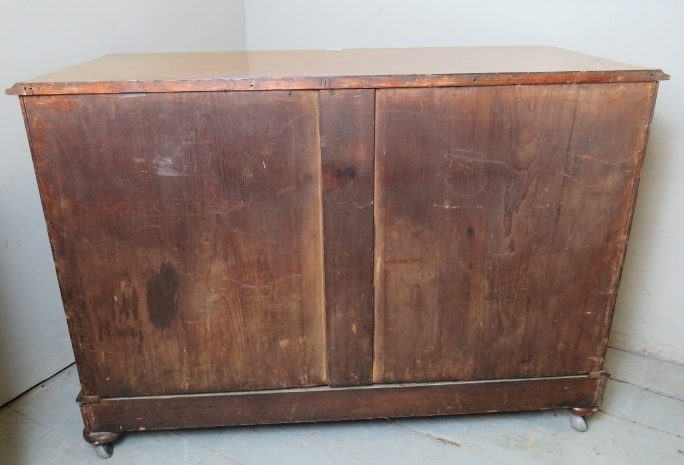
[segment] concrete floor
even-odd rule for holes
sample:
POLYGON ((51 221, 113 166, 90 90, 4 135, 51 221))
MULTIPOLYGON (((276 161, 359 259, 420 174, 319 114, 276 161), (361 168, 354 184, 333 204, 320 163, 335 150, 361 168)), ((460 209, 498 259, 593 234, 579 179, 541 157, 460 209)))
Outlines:
POLYGON ((97 458, 92 448, 81 439, 82 421, 74 400, 79 390, 78 376, 73 365, 0 409, 0 464, 14 465, 43 464, 128 464, 191 464, 195 465, 248 464, 472 464, 484 465, 495 464, 684 464, 684 367, 617 350, 610 350, 607 366, 616 378, 609 382, 602 411, 590 419, 588 433, 577 433, 569 427, 568 411, 557 411, 480 415, 423 419, 384 420, 356 422, 131 433, 122 436, 116 443, 114 456, 107 461, 97 458))

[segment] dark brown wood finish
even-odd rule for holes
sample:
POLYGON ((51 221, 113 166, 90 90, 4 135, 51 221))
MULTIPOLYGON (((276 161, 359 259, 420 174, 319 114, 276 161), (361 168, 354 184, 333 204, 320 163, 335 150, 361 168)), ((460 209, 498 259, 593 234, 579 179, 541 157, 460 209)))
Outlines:
POLYGON ((432 89, 378 90, 376 96, 376 295, 374 383, 413 382, 553 376, 587 373, 601 369, 631 218, 634 198, 657 87, 655 83, 432 89))
POLYGON ((20 96, 82 387, 79 397, 87 441, 103 446, 123 431, 457 414, 561 408, 588 415, 601 404, 608 374, 601 371, 659 79, 669 78, 660 70, 624 64, 550 47, 477 47, 456 48, 112 55, 17 84, 7 92, 20 96))
POLYGON ((98 403, 83 405, 85 423, 95 431, 132 431, 146 429, 190 428, 199 427, 287 423, 444 415, 565 408, 576 406, 591 407, 596 406, 596 393, 605 377, 572 377, 517 380, 405 385, 383 385, 337 388, 317 388, 208 395, 124 398, 104 400, 98 403))
POLYGON ((321 213, 321 178, 317 92, 270 92, 266 93, 211 93, 29 97, 24 98, 37 174, 84 394, 99 397, 286 388, 326 384, 321 213))
MULTIPOLYGON (((107 432, 102 433, 96 432, 91 432, 87 429, 83 429, 83 437, 85 441, 91 444, 96 445, 101 445, 108 444, 116 440, 120 435, 119 431, 115 433, 107 432)), ((82 410, 84 409, 82 406, 82 410)))
POLYGON ((373 244, 374 94, 375 90, 320 91, 319 98, 320 106, 323 201, 323 220, 328 371, 329 385, 336 386, 370 384, 372 380, 373 309, 373 244))
POLYGON ((224 91, 231 90, 280 90, 411 87, 478 86, 526 84, 550 84, 653 81, 669 78, 661 70, 630 65, 553 47, 537 46, 514 46, 510 47, 478 47, 318 50, 183 53, 119 54, 107 56, 19 83, 6 91, 11 94, 34 95, 158 92, 224 91))

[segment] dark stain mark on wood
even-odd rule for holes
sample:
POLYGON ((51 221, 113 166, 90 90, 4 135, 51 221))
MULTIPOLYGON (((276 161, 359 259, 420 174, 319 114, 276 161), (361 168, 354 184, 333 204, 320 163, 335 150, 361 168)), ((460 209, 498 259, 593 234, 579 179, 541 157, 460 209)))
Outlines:
MULTIPOLYGON (((357 169, 352 166, 350 166, 339 168, 331 166, 327 166, 323 171, 323 190, 325 191, 339 189, 346 186, 353 186, 352 182, 357 174, 357 169)), ((337 157, 344 157, 346 154, 338 154, 337 157)), ((328 147, 323 147, 322 150, 328 149, 328 147)))
POLYGON ((162 265, 159 273, 151 277, 147 282, 147 307, 150 320, 158 329, 165 329, 169 327, 175 316, 177 311, 176 302, 176 297, 179 285, 179 278, 175 270, 171 264, 167 263, 162 265))
POLYGON ((338 177, 345 177, 352 178, 355 176, 356 172, 354 168, 352 167, 346 167, 348 168, 340 169, 336 169, 334 172, 333 176, 338 177))

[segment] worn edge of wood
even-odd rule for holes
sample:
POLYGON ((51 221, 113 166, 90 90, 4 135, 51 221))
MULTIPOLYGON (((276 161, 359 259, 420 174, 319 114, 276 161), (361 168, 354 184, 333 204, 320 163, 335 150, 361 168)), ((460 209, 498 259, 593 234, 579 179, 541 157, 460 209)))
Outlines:
POLYGON ((595 395, 593 408, 599 409, 603 402, 606 388, 608 380, 611 376, 607 371, 603 371, 598 373, 599 377, 598 378, 599 382, 597 390, 595 395))
POLYGON ((83 390, 82 388, 77 396, 76 401, 76 402, 80 404, 95 403, 99 402, 103 399, 99 396, 93 396, 85 395, 83 394, 83 390))
MULTIPOLYGON (((606 319, 603 328, 603 333, 600 340, 602 346, 600 351, 601 355, 601 367, 602 367, 606 357, 609 342, 610 332, 615 311, 618 293, 627 254, 627 250, 632 227, 639 186, 649 138, 657 97, 659 82, 655 82, 651 94, 651 104, 650 113, 648 117, 648 123, 645 132, 643 144, 638 154, 639 159, 631 194, 628 203, 628 214, 624 224, 622 234, 623 238, 619 260, 613 280, 612 294, 606 310, 606 319)), ((603 398, 603 393, 602 391, 598 401, 599 407, 603 398)))
POLYGON ((373 88, 450 87, 508 85, 541 84, 618 83, 668 80, 670 76, 658 69, 646 70, 511 73, 485 73, 422 75, 391 75, 269 78, 271 77, 137 81, 43 82, 19 82, 4 92, 9 95, 53 95, 163 92, 279 90, 305 90, 373 88))
POLYGON ((587 408, 596 407, 597 398, 606 377, 583 376, 577 376, 467 382, 453 382, 333 388, 327 387, 248 392, 102 399, 100 403, 80 404, 88 427, 95 431, 112 432, 226 426, 353 420, 384 418, 415 417, 582 407, 587 408))

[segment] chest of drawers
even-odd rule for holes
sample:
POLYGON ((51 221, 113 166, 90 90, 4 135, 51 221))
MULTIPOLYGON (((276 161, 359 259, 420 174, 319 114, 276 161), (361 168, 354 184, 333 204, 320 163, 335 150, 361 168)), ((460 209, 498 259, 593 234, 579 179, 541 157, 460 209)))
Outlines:
POLYGON ((603 362, 656 93, 662 72, 546 47, 492 47, 482 48, 253 52, 113 55, 17 84, 7 92, 20 96, 82 388, 79 398, 87 440, 102 448, 123 431, 565 408, 587 416, 599 406, 606 379, 603 362))

